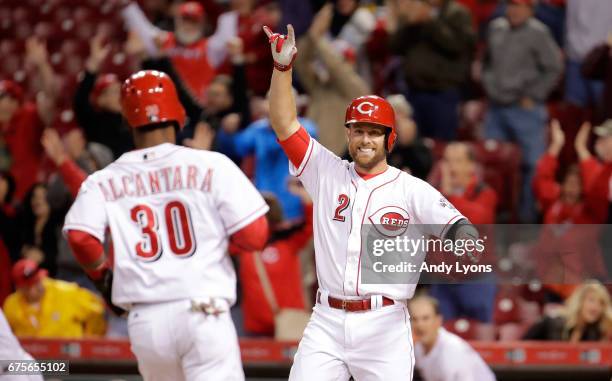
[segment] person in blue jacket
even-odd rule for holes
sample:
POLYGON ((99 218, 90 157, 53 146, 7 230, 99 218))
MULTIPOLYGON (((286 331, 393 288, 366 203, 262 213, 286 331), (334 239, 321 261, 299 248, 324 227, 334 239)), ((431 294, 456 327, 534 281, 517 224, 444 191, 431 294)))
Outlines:
MULTIPOLYGON (((253 122, 243 130, 238 132, 229 125, 224 125, 218 130, 216 138, 217 150, 231 157, 237 157, 242 159, 253 154, 255 158, 255 173, 254 180, 256 188, 261 192, 265 191, 274 193, 280 202, 284 211, 284 218, 288 220, 299 220, 303 218, 303 209, 300 199, 288 191, 288 183, 290 179, 288 165, 288 159, 278 142, 275 134, 271 127, 268 118, 263 118, 253 122)), ((312 137, 317 138, 317 127, 312 120, 305 118, 298 118, 300 122, 312 137)))

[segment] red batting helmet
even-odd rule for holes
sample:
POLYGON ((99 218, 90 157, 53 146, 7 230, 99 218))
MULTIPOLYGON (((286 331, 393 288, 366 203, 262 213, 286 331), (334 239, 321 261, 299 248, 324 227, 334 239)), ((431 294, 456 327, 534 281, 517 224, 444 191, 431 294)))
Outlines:
POLYGON ((387 149, 390 153, 392 149, 397 137, 395 125, 395 116, 393 108, 388 101, 381 97, 374 95, 368 95, 355 98, 346 110, 345 121, 345 126, 348 127, 354 123, 368 123, 383 126, 391 129, 387 143, 387 149))
POLYGON ((121 98, 122 114, 132 128, 139 128, 148 125, 166 122, 176 122, 181 129, 185 122, 185 111, 178 98, 175 86, 173 82, 168 75, 162 72, 153 70, 143 70, 131 75, 122 85, 121 94, 121 98))

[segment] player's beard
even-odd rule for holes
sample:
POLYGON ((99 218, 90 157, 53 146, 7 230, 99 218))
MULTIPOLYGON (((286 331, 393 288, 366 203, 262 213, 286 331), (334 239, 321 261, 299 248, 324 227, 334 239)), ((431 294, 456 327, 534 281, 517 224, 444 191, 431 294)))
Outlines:
POLYGON ((382 161, 386 160, 386 153, 383 146, 375 147, 374 154, 368 157, 358 153, 359 145, 349 145, 349 153, 355 164, 359 168, 366 170, 370 170, 378 165, 382 161))

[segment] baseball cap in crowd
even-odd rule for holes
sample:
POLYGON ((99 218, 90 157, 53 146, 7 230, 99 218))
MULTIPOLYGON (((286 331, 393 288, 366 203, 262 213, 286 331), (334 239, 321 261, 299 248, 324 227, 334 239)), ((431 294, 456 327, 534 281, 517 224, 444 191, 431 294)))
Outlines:
POLYGON ((607 137, 612 136, 612 119, 609 119, 599 126, 595 127, 593 130, 595 134, 596 135, 600 137, 607 137))
POLYGON ((188 19, 199 22, 204 18, 204 10, 203 6, 199 3, 194 1, 189 1, 191 2, 186 2, 179 5, 178 12, 179 16, 183 18, 188 19))
POLYGON ((97 77, 93 88, 91 93, 91 97, 90 101, 95 104, 98 98, 106 88, 115 83, 120 84, 118 77, 114 74, 110 73, 111 74, 104 74, 97 77))
POLYGON ((508 2, 511 4, 521 5, 534 6, 536 0, 509 0, 508 2))
POLYGON ((21 259, 14 264, 12 271, 12 277, 15 284, 17 288, 26 287, 32 286, 37 283, 41 280, 47 277, 48 273, 46 269, 40 269, 38 263, 37 263, 31 259, 21 259))
POLYGON ((21 86, 15 82, 11 80, 0 80, 0 97, 5 96, 3 95, 8 95, 20 102, 23 100, 23 90, 21 86))

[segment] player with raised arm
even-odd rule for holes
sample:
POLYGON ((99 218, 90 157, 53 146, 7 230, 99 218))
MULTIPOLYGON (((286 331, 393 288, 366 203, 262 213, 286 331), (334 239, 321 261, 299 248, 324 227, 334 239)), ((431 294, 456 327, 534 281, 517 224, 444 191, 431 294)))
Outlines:
POLYGON ((230 259, 226 253, 229 241, 248 250, 261 250, 267 241, 268 229, 265 214, 268 209, 266 203, 240 169, 222 154, 174 145, 176 134, 185 123, 185 112, 178 99, 174 84, 166 74, 156 71, 139 71, 124 81, 121 92, 122 115, 132 130, 136 150, 124 154, 109 166, 89 176, 82 185, 78 195, 66 218, 64 230, 75 256, 112 305, 128 311, 128 328, 132 351, 137 357, 139 370, 145 380, 244 380, 236 332, 228 311, 236 298, 236 275, 230 259), (102 245, 107 229, 112 237, 113 258, 106 257, 102 245))
POLYGON ((274 60, 274 68, 270 88, 270 122, 291 162, 290 171, 299 178, 313 199, 315 250, 319 289, 313 314, 299 345, 290 374, 290 380, 348 380, 350 376, 357 380, 412 380, 414 353, 406 301, 414 295, 416 284, 369 284, 362 281, 360 271, 362 252, 361 232, 365 224, 381 224, 384 216, 390 213, 406 222, 432 227, 431 235, 444 238, 473 237, 475 229, 440 193, 428 184, 387 164, 386 156, 393 148, 396 137, 394 115, 391 105, 381 97, 370 95, 355 98, 347 108, 345 122, 349 151, 354 162, 342 160, 309 136, 298 122, 292 91, 292 65, 297 53, 293 28, 289 24, 287 36, 278 34, 265 27, 274 60))

